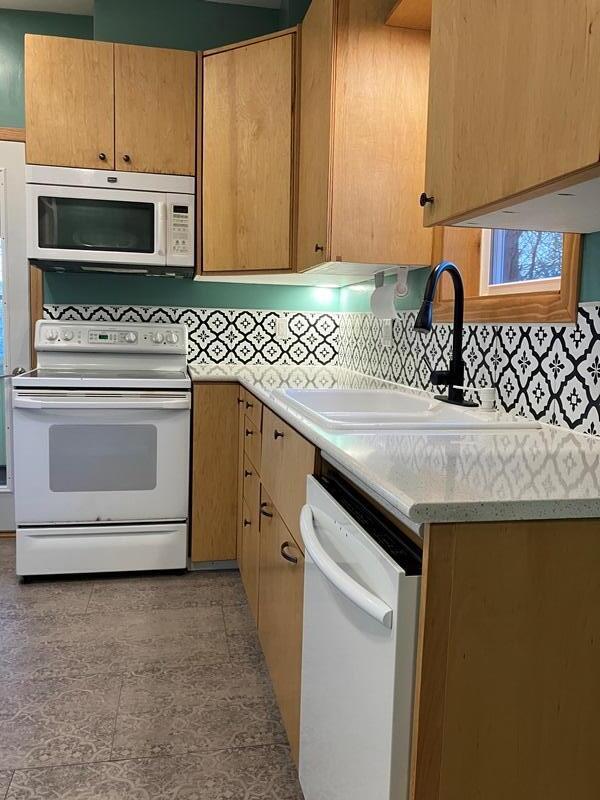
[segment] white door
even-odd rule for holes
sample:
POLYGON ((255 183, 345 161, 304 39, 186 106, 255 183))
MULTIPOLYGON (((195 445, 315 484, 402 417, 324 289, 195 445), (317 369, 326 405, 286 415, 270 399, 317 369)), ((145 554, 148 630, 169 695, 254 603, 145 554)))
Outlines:
MULTIPOLYGON (((2 294, 0 308, 1 374, 9 374, 17 365, 29 369, 29 286, 26 253, 25 208, 25 143, 0 141, 0 275, 2 294)), ((0 388, 0 532, 15 530, 12 476, 12 431, 10 401, 10 381, 4 380, 0 388)))

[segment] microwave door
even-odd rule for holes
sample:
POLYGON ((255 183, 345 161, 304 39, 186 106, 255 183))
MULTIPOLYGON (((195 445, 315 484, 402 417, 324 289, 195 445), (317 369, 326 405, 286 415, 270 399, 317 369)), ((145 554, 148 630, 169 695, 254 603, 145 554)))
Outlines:
POLYGON ((163 266, 166 262, 166 195, 162 193, 27 184, 28 258, 43 260, 89 262, 157 266, 163 266))

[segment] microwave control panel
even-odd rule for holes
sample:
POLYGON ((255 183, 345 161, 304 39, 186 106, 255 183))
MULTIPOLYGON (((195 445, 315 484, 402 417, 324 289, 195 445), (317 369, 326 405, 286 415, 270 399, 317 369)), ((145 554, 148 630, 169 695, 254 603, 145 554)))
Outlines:
POLYGON ((169 204, 169 255, 177 257, 188 257, 192 255, 193 247, 193 228, 194 220, 193 207, 191 203, 178 203, 169 204))

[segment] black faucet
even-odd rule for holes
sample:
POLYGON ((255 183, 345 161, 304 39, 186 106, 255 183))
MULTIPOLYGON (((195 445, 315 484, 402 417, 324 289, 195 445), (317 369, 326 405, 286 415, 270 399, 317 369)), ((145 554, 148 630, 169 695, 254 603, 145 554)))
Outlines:
POLYGON ((437 284, 443 273, 447 271, 452 278, 454 289, 453 349, 449 370, 431 371, 431 383, 435 386, 448 386, 448 396, 439 395, 435 398, 453 404, 472 407, 477 404, 464 399, 463 387, 465 366, 462 356, 463 324, 464 318, 464 291, 462 279, 457 266, 448 260, 437 265, 430 274, 425 289, 423 302, 419 311, 413 328, 422 334, 431 332, 433 320, 432 306, 437 284))

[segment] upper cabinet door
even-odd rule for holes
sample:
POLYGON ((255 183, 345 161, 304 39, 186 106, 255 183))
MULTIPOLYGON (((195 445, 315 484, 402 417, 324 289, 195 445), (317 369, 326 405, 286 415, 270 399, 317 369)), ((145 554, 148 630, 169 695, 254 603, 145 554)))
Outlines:
POLYGON ((300 127, 297 266, 300 270, 329 260, 329 215, 331 119, 333 72, 333 47, 335 0, 313 0, 302 24, 302 49, 300 87, 301 108, 300 127))
POLYGON ((26 113, 26 157, 28 163, 35 164, 102 169, 113 169, 114 162, 113 44, 109 43, 45 36, 25 35, 26 113))
POLYGON ((203 271, 209 272, 289 269, 292 265, 292 218, 294 117, 295 33, 288 33, 204 56, 203 73, 203 176, 202 185, 203 271))
MULTIPOLYGON (((600 69, 600 0, 528 0, 503 0, 499 2, 476 0, 434 0, 432 17, 430 86, 425 192, 434 199, 426 206, 425 223, 429 225, 469 220, 484 227, 542 228, 552 222, 560 228, 564 212, 577 207, 578 197, 553 197, 552 202, 527 208, 514 207, 518 200, 562 191, 555 183, 570 175, 581 181, 581 171, 598 164, 600 143, 600 93, 597 86, 600 69), (510 215, 500 211, 492 217, 478 220, 479 214, 512 207, 510 215)), ((576 216, 562 230, 579 231, 576 216)))
POLYGON ((115 65, 116 169, 126 171, 186 175, 195 175, 196 91, 196 53, 183 51, 115 44, 115 65))

